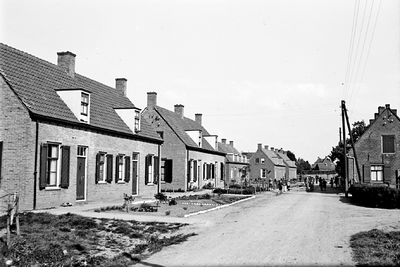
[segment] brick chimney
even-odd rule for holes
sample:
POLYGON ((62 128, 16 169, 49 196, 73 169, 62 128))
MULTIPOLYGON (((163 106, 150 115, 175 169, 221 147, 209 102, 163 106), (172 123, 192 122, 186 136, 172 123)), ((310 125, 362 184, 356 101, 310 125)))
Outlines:
POLYGON ((198 113, 196 114, 195 115, 195 120, 198 124, 202 125, 202 114, 198 113))
POLYGON ((74 78, 75 72, 75 59, 76 55, 71 52, 67 51, 68 52, 59 52, 57 53, 58 57, 58 60, 57 65, 62 68, 73 78, 74 78))
POLYGON ((258 150, 261 150, 262 148, 262 144, 260 142, 258 145, 258 150))
POLYGON ((221 142, 224 144, 226 144, 226 139, 221 139, 221 142))
POLYGON ((147 108, 150 112, 151 111, 156 107, 157 103, 157 93, 155 92, 148 92, 147 95, 147 108))
POLYGON ((266 146, 265 144, 264 149, 268 150, 269 146, 267 144, 266 146))
POLYGON ((126 95, 127 83, 127 79, 125 78, 116 78, 116 89, 122 92, 125 97, 126 95))
POLYGON ((234 146, 234 142, 232 141, 230 141, 230 145, 233 147, 234 146))
POLYGON ((174 110, 176 114, 180 115, 180 116, 183 120, 184 116, 184 105, 180 104, 176 104, 175 106, 174 104, 174 110))
POLYGON ((384 111, 385 107, 381 106, 379 106, 378 109, 378 115, 379 115, 384 111))
POLYGON ((274 147, 271 147, 271 151, 274 151, 274 147))

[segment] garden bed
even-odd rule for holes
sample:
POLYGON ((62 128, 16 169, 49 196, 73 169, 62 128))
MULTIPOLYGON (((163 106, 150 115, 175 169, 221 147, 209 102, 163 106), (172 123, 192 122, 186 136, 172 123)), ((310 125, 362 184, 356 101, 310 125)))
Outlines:
POLYGON ((126 209, 123 205, 99 208, 94 210, 96 212, 106 212, 110 213, 121 212, 128 212, 137 215, 165 216, 182 217, 186 215, 214 208, 218 206, 229 204, 248 197, 250 196, 236 196, 222 195, 220 196, 216 195, 205 194, 201 195, 194 195, 165 199, 163 201, 135 204, 131 204, 129 211, 126 211, 126 209))

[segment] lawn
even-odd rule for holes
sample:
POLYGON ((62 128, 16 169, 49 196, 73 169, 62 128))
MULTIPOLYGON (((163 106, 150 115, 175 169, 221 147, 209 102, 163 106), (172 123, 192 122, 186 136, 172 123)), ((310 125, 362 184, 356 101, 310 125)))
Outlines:
POLYGON ((6 224, 6 216, 0 217, 0 230, 1 234, 0 245, 0 266, 5 266, 6 261, 12 261, 12 266, 128 266, 138 262, 166 246, 180 243, 186 241, 188 237, 195 235, 194 233, 183 235, 179 230, 187 224, 174 223, 126 221, 109 219, 95 219, 68 213, 58 216, 47 213, 25 213, 20 215, 20 222, 21 236, 12 234, 11 244, 8 249, 5 243, 6 237, 4 231, 6 224))
POLYGON ((380 230, 375 229, 365 232, 361 232, 356 234, 351 237, 350 241, 350 245, 353 251, 353 259, 357 262, 359 266, 400 266, 400 231, 396 231, 386 232, 380 230))
MULTIPOLYGON (((182 217, 201 211, 211 209, 222 205, 229 204, 248 197, 250 196, 211 195, 209 194, 204 194, 202 195, 194 195, 165 199, 156 203, 148 203, 134 204, 130 206, 129 213, 137 215, 167 216, 182 217)), ((111 213, 120 212, 128 212, 126 208, 122 205, 120 206, 112 206, 99 208, 94 210, 96 212, 107 212, 111 213)))

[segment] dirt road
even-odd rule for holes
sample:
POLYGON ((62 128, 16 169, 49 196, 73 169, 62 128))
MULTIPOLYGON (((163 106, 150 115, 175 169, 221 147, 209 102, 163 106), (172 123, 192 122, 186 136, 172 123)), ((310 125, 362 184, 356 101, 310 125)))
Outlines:
POLYGON ((387 230, 400 229, 400 210, 390 210, 366 208, 351 204, 343 195, 329 188, 327 192, 321 192, 307 193, 302 190, 289 192, 278 196, 264 195, 258 195, 255 199, 237 204, 227 208, 196 216, 199 222, 188 227, 186 231, 199 233, 182 244, 165 248, 136 266, 264 266, 269 265, 290 266, 297 265, 308 266, 312 265, 317 266, 323 265, 336 266, 340 265, 349 266, 354 266, 349 245, 349 239, 351 235, 360 231, 369 230, 374 228, 387 230))

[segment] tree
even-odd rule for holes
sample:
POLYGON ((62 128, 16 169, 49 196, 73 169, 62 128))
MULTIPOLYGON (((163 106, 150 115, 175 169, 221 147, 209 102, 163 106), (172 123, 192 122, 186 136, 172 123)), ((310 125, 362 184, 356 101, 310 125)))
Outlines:
POLYGON ((304 160, 305 159, 299 158, 296 160, 297 172, 300 174, 304 171, 310 170, 311 168, 311 166, 309 162, 304 160))
POLYGON ((287 154, 288 158, 292 161, 296 162, 297 161, 296 158, 295 154, 289 150, 288 149, 287 154))
MULTIPOLYGON (((344 170, 345 172, 344 163, 344 156, 343 154, 344 150, 344 146, 343 142, 340 142, 337 146, 333 147, 329 157, 334 163, 336 160, 336 165, 335 169, 337 173, 343 177, 344 177, 344 170)), ((368 127, 365 123, 363 119, 362 121, 358 121, 353 123, 353 127, 350 132, 353 138, 354 143, 358 140, 368 127)), ((350 138, 346 138, 346 145, 347 147, 351 147, 351 142, 350 138)))

